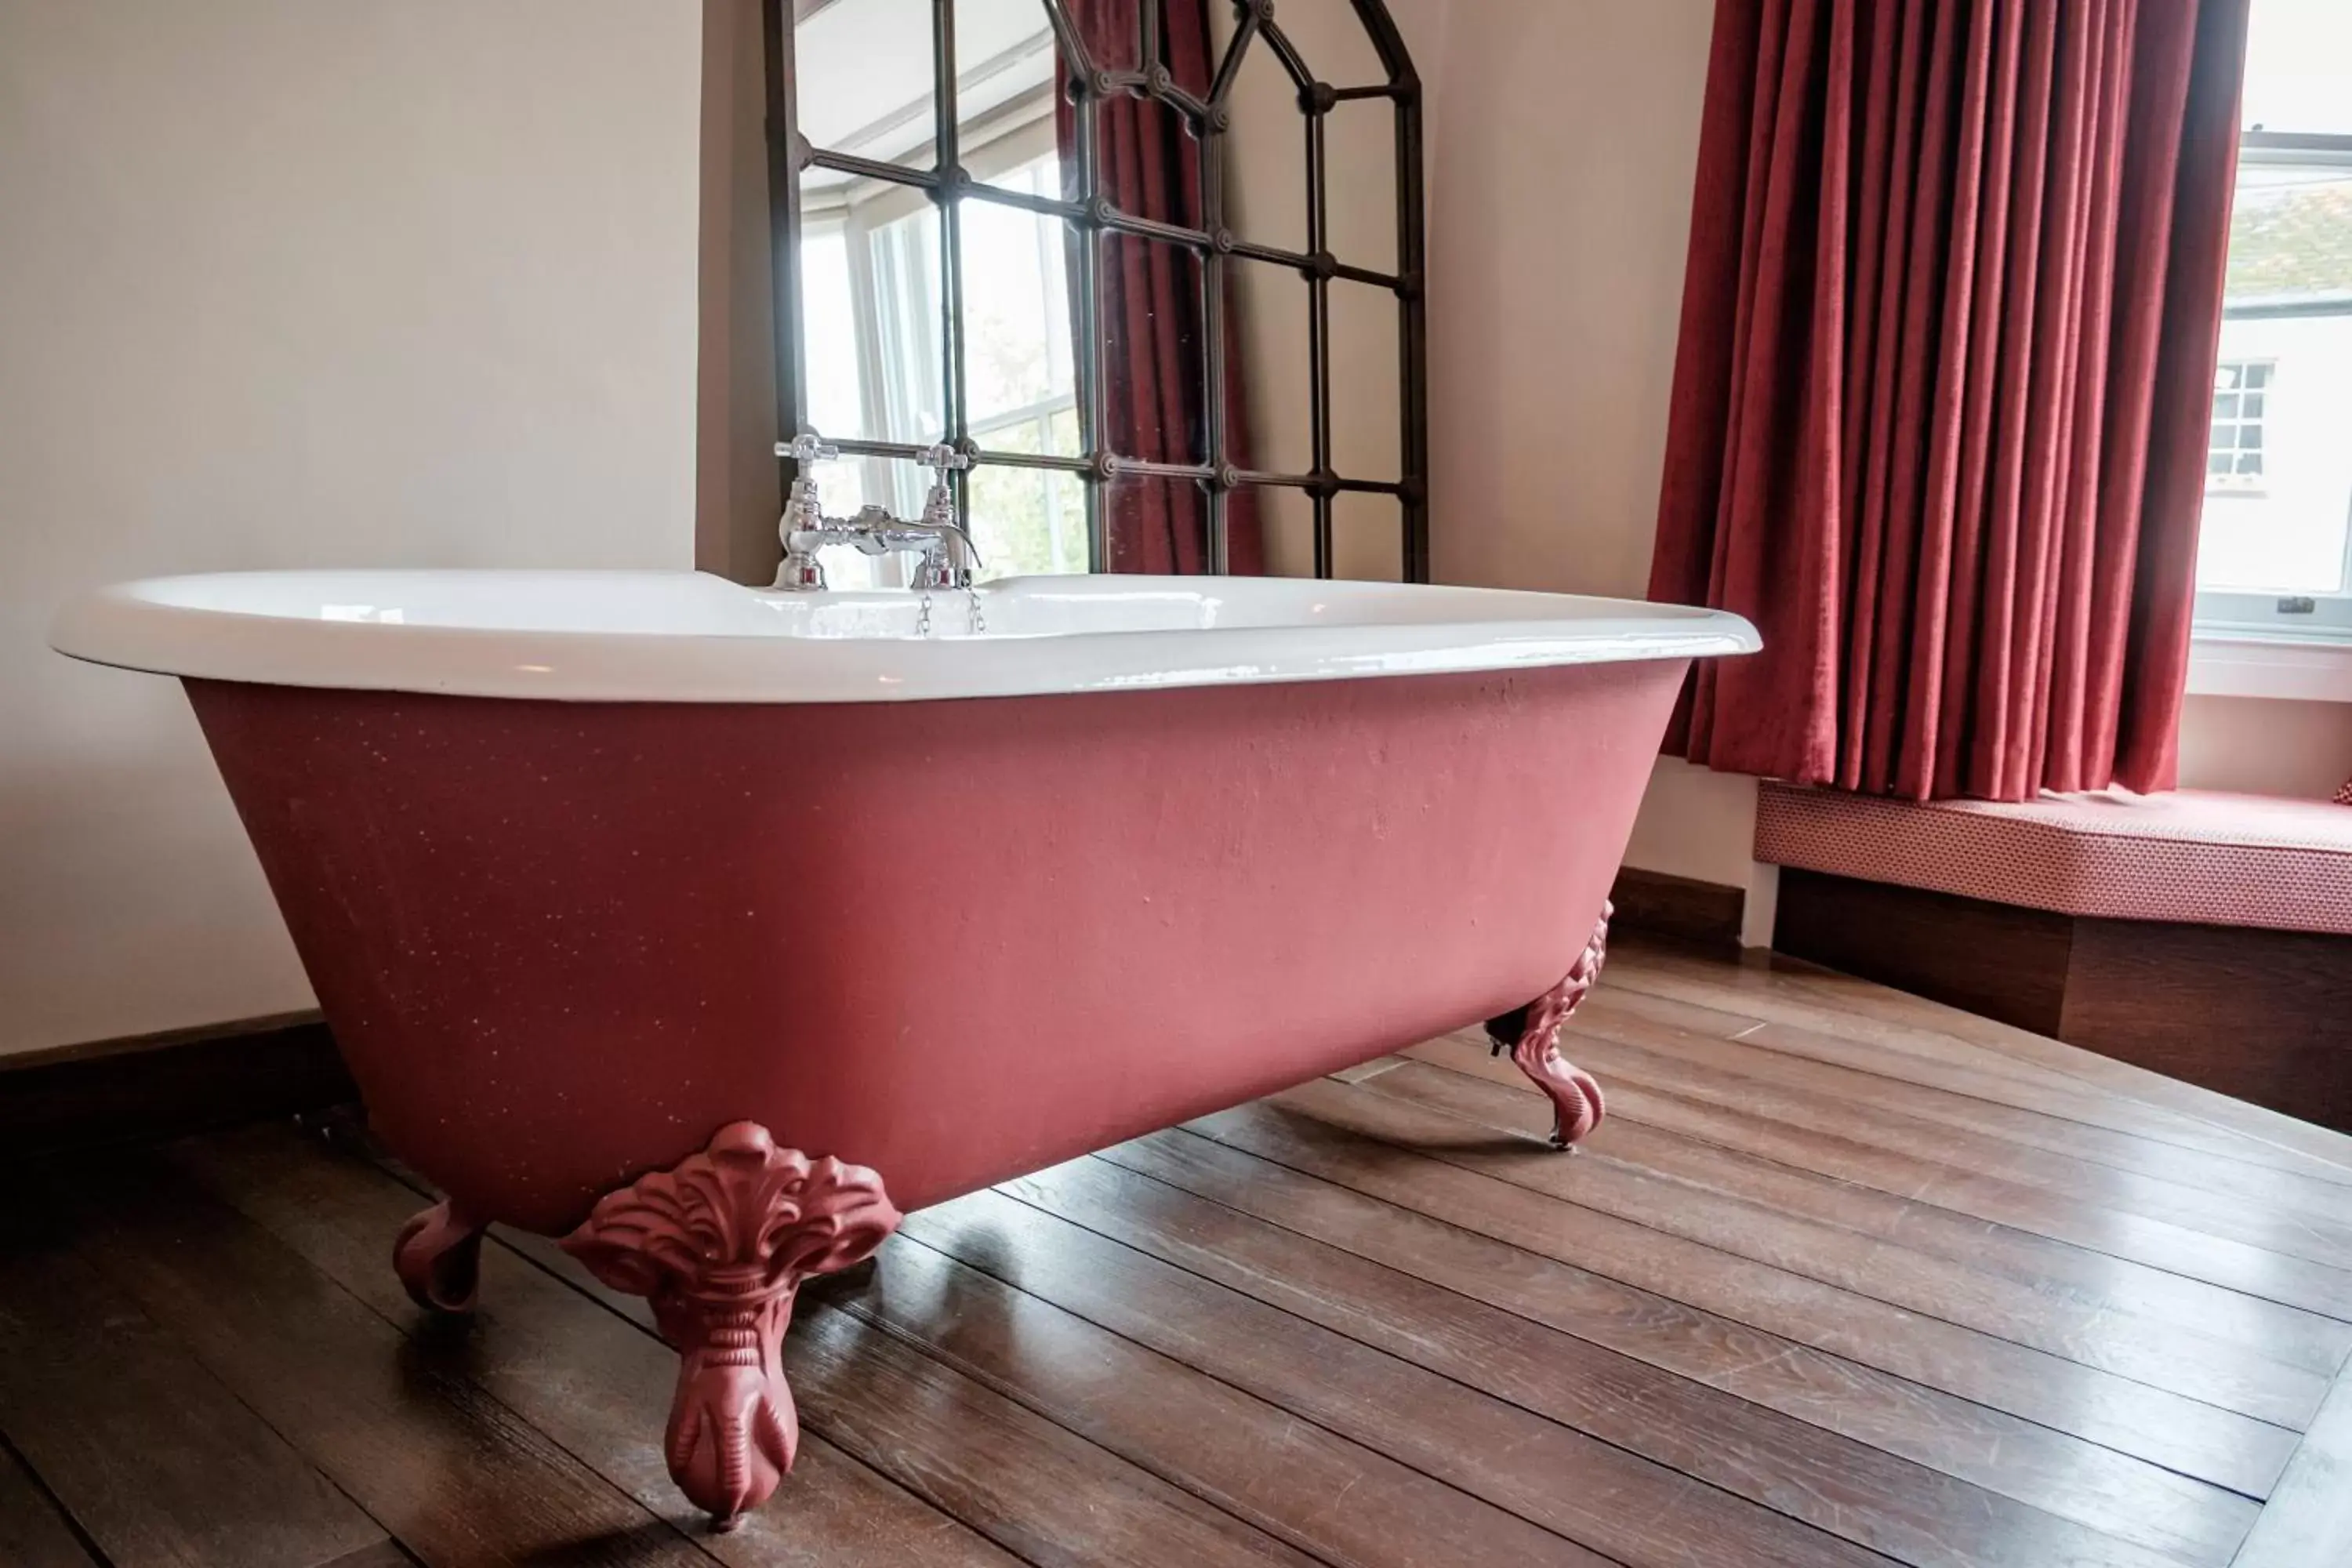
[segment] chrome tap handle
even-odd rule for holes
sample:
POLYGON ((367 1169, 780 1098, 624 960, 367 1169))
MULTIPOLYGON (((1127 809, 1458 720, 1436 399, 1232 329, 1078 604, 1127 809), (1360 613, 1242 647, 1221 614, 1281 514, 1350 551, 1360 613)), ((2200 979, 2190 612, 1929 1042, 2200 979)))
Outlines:
POLYGON ((803 433, 788 443, 777 443, 774 449, 777 456, 793 458, 801 467, 789 489, 780 531, 789 549, 793 531, 820 530, 825 525, 816 479, 808 469, 813 463, 838 458, 838 448, 826 443, 812 433, 803 433))
POLYGON ((923 550, 914 586, 920 589, 969 589, 973 571, 984 563, 968 531, 957 522, 950 473, 970 469, 973 458, 944 442, 925 447, 915 459, 933 472, 921 519, 921 526, 934 535, 923 550), (950 539, 961 558, 951 559, 950 539))
POLYGON ((789 442, 780 442, 775 445, 774 453, 778 458, 791 458, 803 464, 837 459, 840 456, 839 447, 825 442, 813 432, 803 432, 789 442))
POLYGON ((918 463, 932 470, 932 481, 928 491, 921 521, 929 527, 955 527, 953 499, 949 476, 951 472, 968 469, 971 465, 971 458, 949 445, 940 444, 926 447, 917 457, 918 463))
POLYGON ((778 530, 785 551, 774 584, 775 587, 806 591, 824 590, 827 583, 816 552, 823 543, 826 525, 816 479, 809 470, 812 464, 839 458, 838 448, 804 431, 789 443, 776 443, 775 455, 795 458, 800 467, 788 493, 778 530))

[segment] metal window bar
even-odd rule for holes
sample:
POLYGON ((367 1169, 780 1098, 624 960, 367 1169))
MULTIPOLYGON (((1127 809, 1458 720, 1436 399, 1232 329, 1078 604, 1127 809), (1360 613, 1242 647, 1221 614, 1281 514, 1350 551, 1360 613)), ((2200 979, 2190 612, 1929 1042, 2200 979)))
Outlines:
MULTIPOLYGON (((800 432, 807 402, 800 330, 800 176, 812 167, 924 190, 940 210, 946 439, 981 464, 1066 472, 1084 481, 1089 571, 1103 572, 1108 558, 1107 486, 1119 476, 1196 481, 1207 494, 1209 571, 1229 569, 1229 494, 1241 485, 1305 489, 1314 500, 1314 574, 1328 579, 1334 571, 1333 500, 1343 492, 1391 496, 1401 501, 1404 579, 1428 581, 1425 246, 1420 82, 1382 0, 1351 0, 1390 79, 1386 83, 1339 89, 1320 81, 1273 19, 1271 0, 1238 0, 1239 22, 1205 100, 1180 89, 1160 58, 1160 0, 1137 0, 1139 71, 1095 69, 1061 0, 1043 0, 1076 112, 1068 183, 1077 198, 1058 200, 977 182, 961 167, 953 0, 932 0, 936 163, 923 170, 811 146, 797 130, 793 17, 786 0, 767 0, 764 21, 779 430, 783 439, 800 432), (1073 368, 1081 452, 1073 458, 981 448, 971 433, 964 351, 961 203, 977 199, 1065 221, 1075 236, 1073 368), (1202 258, 1206 462, 1151 463, 1111 451, 1106 437, 1107 390, 1101 303, 1102 236, 1107 233, 1184 247, 1202 258), (1233 256, 1297 270, 1309 284, 1311 472, 1243 469, 1229 459, 1231 376, 1225 326, 1233 256), (1308 245, 1302 254, 1239 238, 1225 226, 1223 137, 1230 132, 1230 98, 1242 59, 1255 47, 1268 48, 1291 79, 1305 121, 1308 245), (1400 310, 1401 479, 1376 482, 1337 474, 1332 466, 1329 284, 1337 279, 1391 291, 1400 310), (1099 165, 1099 106, 1121 95, 1159 102, 1177 110, 1200 143, 1203 226, 1192 228, 1119 211, 1102 196, 1099 165), (1337 103, 1379 100, 1394 105, 1398 271, 1389 274, 1344 263, 1329 252, 1327 117, 1337 103)), ((826 437, 845 455, 913 460, 919 444, 826 437)), ((969 523, 968 471, 953 476, 958 518, 969 523)), ((797 466, 782 458, 788 485, 797 466)))

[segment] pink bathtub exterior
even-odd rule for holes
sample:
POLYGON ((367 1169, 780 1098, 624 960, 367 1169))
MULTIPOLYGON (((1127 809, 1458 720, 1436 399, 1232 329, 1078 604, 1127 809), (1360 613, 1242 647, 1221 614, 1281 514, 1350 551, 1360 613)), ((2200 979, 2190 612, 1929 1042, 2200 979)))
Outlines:
POLYGON ((783 1144, 872 1166, 908 1210, 1348 1066, 1528 1002, 1559 982, 1585 943, 1617 867, 1686 660, 1666 658, 1474 673, 903 703, 768 704, 564 702, 188 680, 196 711, 379 1134, 473 1216, 562 1235, 602 1193, 699 1150, 725 1123, 760 1121, 783 1144))

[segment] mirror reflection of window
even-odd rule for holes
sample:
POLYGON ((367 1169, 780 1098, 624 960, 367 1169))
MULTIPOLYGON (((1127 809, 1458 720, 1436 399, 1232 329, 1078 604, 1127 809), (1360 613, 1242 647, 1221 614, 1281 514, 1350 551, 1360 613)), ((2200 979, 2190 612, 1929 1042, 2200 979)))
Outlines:
MULTIPOLYGON (((810 425, 829 437, 928 445, 944 435, 938 216, 926 195, 882 182, 848 182, 830 202, 804 201, 801 256, 810 425)), ((970 435, 984 453, 1074 456, 1080 452, 1065 234, 1059 220, 1013 207, 972 200, 962 211, 966 397, 970 435)), ((1075 475, 983 464, 969 475, 970 523, 988 576, 1086 571, 1087 563, 1084 491, 1075 475)), ((908 516, 921 510, 926 475, 909 462, 847 456, 813 469, 827 510, 840 515, 871 503, 908 516)), ((1047 150, 991 174, 992 184, 1041 196, 1057 194, 1062 176, 1046 121, 1041 140, 1047 150)), ((896 563, 874 562, 837 549, 825 558, 829 579, 844 585, 891 586, 896 563)))
MULTIPOLYGON (((1010 206, 971 201, 963 211, 965 344, 969 432, 983 453, 1076 456, 1082 450, 1076 409, 1066 236, 1059 220, 1010 206)), ((1088 563, 1082 481, 1066 473, 982 463, 970 477, 971 527, 992 575, 1085 572, 1088 563)), ((992 179, 991 184, 1042 197, 1058 195, 1062 177, 1058 156, 1048 151, 992 179)))
MULTIPOLYGON (((1085 571, 1426 574, 1402 542, 1426 539, 1402 364, 1414 375, 1419 300, 1398 270, 1417 262, 1419 211, 1399 173, 1398 151, 1418 146, 1418 101, 1399 42, 1376 0, 1286 0, 1282 12, 1206 0, 793 0, 791 69, 798 165, 801 385, 787 421, 848 449, 813 472, 828 512, 919 510, 928 476, 908 458, 914 449, 954 437, 976 455, 958 489, 987 575, 1085 571), (952 85, 931 77, 941 52, 956 61, 952 85)), ((890 584, 896 563, 826 562, 836 585, 890 584)))

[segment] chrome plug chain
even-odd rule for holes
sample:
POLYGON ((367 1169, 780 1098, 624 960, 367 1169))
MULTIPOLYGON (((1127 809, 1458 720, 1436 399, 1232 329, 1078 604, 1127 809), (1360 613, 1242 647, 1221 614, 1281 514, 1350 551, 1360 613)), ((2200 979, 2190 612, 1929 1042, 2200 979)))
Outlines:
MULTIPOLYGON (((974 586, 967 585, 963 591, 967 601, 969 634, 975 637, 986 634, 987 624, 981 598, 974 586)), ((928 589, 921 592, 916 632, 918 637, 929 637, 933 625, 933 595, 928 589)))

